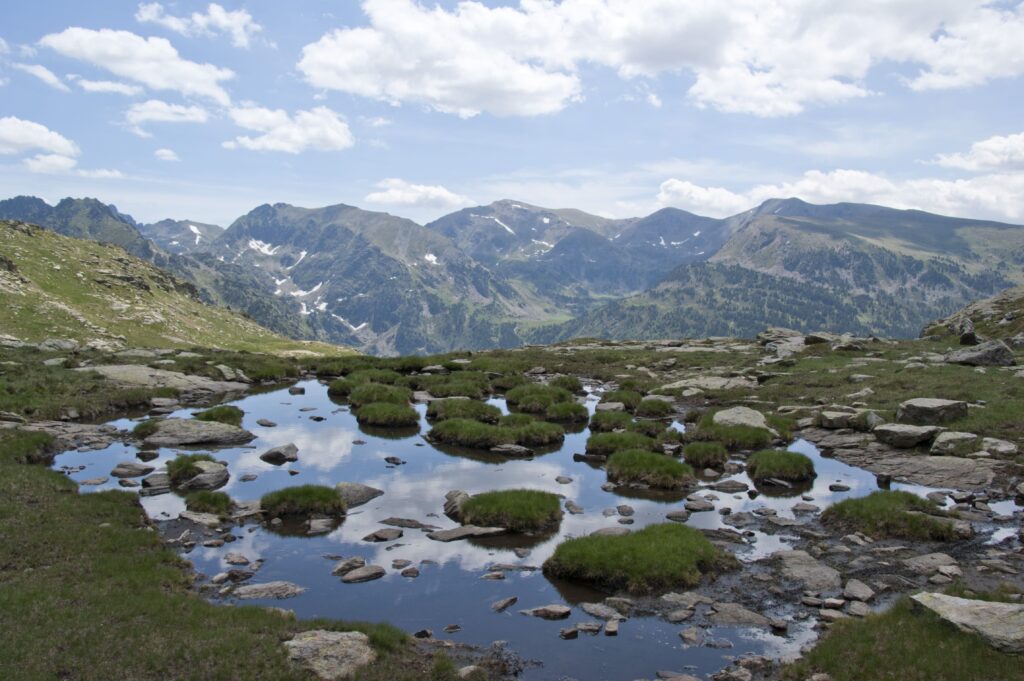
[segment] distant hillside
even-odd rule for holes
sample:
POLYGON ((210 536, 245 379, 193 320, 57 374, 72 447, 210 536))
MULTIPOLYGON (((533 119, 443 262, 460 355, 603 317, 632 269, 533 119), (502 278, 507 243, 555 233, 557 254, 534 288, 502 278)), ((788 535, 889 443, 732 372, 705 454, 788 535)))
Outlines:
POLYGON ((142 347, 205 347, 270 352, 312 352, 336 354, 345 350, 331 346, 289 340, 230 310, 203 304, 194 285, 180 280, 117 247, 83 239, 69 238, 27 223, 4 220, 0 222, 0 241, 3 245, 0 261, 0 324, 3 334, 34 343, 49 338, 64 338, 86 343, 93 340, 104 346, 123 345, 142 347))
POLYGON ((156 223, 139 225, 139 231, 163 250, 177 255, 193 253, 202 249, 215 240, 223 233, 224 229, 220 226, 188 220, 175 220, 167 219, 156 223))
POLYGON ((965 329, 964 323, 969 320, 979 339, 1015 339, 1014 344, 1024 343, 1024 286, 1018 286, 1002 292, 990 298, 974 302, 964 308, 945 318, 932 322, 922 331, 922 335, 959 336, 965 329))

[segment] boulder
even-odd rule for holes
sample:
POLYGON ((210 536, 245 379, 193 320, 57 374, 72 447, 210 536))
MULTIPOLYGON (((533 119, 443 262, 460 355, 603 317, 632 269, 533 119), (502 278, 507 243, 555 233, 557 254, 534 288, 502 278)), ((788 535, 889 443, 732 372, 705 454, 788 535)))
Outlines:
POLYGON ((626 407, 624 403, 620 402, 600 402, 595 409, 598 412, 622 412, 626 411, 626 407))
POLYGON ((712 420, 715 425, 730 427, 735 426, 740 426, 768 430, 769 428, 763 413, 747 407, 738 406, 719 411, 714 414, 712 420))
POLYGON ((938 433, 929 451, 934 455, 956 455, 977 449, 976 444, 979 440, 978 436, 972 433, 949 431, 938 433))
POLYGON ((427 535, 429 539, 446 543, 465 539, 495 536, 504 534, 508 531, 504 528, 490 527, 480 527, 472 525, 466 525, 460 527, 432 532, 427 535))
POLYGON ((992 340, 973 347, 966 348, 949 353, 945 358, 944 362, 972 366, 1011 366, 1015 364, 1015 359, 1012 350, 1002 340, 992 340))
POLYGON ((453 490, 446 493, 443 507, 443 511, 446 516, 457 522, 461 522, 461 510, 464 503, 469 500, 470 496, 467 492, 460 490, 453 490))
POLYGON ((339 561, 332 570, 332 576, 343 576, 357 569, 365 566, 367 561, 362 557, 358 556, 339 561))
POLYGON ((571 613, 571 608, 560 604, 554 604, 521 611, 522 614, 552 620, 567 619, 571 613))
POLYGON ((1009 441, 993 438, 983 438, 981 444, 981 449, 988 452, 994 456, 1003 457, 1013 457, 1018 453, 1019 449, 1017 445, 1009 441))
POLYGON ((868 602, 874 597, 875 593, 867 584, 856 579, 850 579, 845 585, 843 593, 844 598, 855 601, 868 602))
POLYGON ((878 426, 872 431, 877 439, 896 448, 909 449, 932 441, 940 430, 934 426, 920 426, 901 424, 883 424, 878 426))
POLYGON ((205 461, 197 461, 192 464, 202 472, 179 485, 178 489, 185 491, 196 490, 203 490, 216 489, 225 485, 229 479, 229 473, 227 467, 217 462, 205 461))
POLYGON ((290 659, 311 672, 315 677, 324 681, 341 681, 353 678, 358 671, 374 662, 377 656, 366 634, 359 632, 341 632, 321 630, 312 630, 296 634, 291 640, 284 643, 290 659))
POLYGON ((344 574, 340 580, 344 583, 359 583, 376 580, 385 576, 386 571, 383 567, 375 565, 364 565, 366 566, 356 568, 344 574))
POLYGON ((952 400, 929 398, 916 398, 900 403, 896 417, 898 422, 917 425, 936 425, 963 418, 968 415, 968 407, 966 402, 952 400))
POLYGON ((348 508, 354 508, 367 503, 372 500, 384 494, 385 491, 359 483, 345 482, 340 482, 335 487, 348 508))
POLYGON ((799 582, 808 590, 817 591, 838 590, 841 586, 840 572, 820 562, 805 551, 797 550, 775 552, 772 557, 780 563, 780 571, 783 578, 799 582))
POLYGON ((214 421, 204 421, 189 419, 168 418, 157 422, 156 431, 144 439, 147 445, 162 447, 174 447, 190 445, 208 445, 225 446, 245 444, 254 439, 255 435, 248 431, 235 426, 214 421))
POLYGON ((263 461, 275 465, 280 465, 290 462, 294 462, 298 460, 297 454, 298 450, 297 446, 292 443, 272 448, 259 455, 259 458, 263 461))
POLYGON ((237 588, 233 593, 237 598, 244 599, 284 599, 293 597, 303 593, 306 589, 293 583, 281 580, 262 583, 245 585, 237 588))
POLYGON ((121 478, 128 478, 144 476, 154 471, 154 467, 136 462, 119 462, 110 473, 111 476, 121 478))
POLYGON ((822 428, 833 429, 850 428, 851 420, 855 415, 855 413, 835 411, 822 411, 818 417, 818 423, 822 428))
POLYGON ((961 630, 978 636, 991 647, 1002 652, 1017 654, 1024 653, 1024 605, 966 599, 938 593, 922 592, 911 597, 916 603, 934 613, 941 619, 952 624, 961 630))

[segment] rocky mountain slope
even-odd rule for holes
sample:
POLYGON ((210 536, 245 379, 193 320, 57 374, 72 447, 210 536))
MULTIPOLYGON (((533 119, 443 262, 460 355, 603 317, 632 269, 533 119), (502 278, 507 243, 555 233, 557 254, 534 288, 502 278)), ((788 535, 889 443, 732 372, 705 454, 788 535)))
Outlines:
POLYGON ((202 303, 196 287, 114 246, 85 239, 70 238, 25 223, 0 220, 0 241, 3 245, 0 261, 0 323, 6 342, 37 342, 52 338, 72 340, 80 344, 109 349, 125 346, 142 347, 191 347, 196 346, 276 352, 309 352, 337 354, 341 349, 321 344, 293 341, 273 333, 253 321, 227 309, 202 303))
POLYGON ((139 225, 139 231, 163 250, 177 255, 197 252, 217 239, 223 233, 224 228, 217 225, 209 224, 188 220, 175 220, 167 219, 156 223, 139 225))

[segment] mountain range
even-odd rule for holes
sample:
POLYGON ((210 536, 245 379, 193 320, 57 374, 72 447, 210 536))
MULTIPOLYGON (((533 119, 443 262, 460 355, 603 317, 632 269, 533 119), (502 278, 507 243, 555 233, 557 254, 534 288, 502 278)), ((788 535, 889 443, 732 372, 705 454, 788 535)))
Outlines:
POLYGON ((549 209, 509 200, 460 210, 425 225, 387 214, 341 205, 310 209, 283 204, 260 205, 225 228, 190 220, 142 224, 95 199, 63 199, 55 207, 31 196, 0 201, 0 217, 36 223, 65 235, 114 244, 194 284, 201 300, 237 309, 272 330, 291 337, 349 345, 374 354, 406 354, 512 346, 577 337, 638 338, 716 335, 751 336, 769 325, 904 337, 916 336, 923 325, 972 301, 1024 282, 1024 230, 1023 226, 861 204, 812 205, 796 199, 772 199, 753 209, 725 219, 709 218, 669 207, 640 218, 611 219, 572 209, 549 209))

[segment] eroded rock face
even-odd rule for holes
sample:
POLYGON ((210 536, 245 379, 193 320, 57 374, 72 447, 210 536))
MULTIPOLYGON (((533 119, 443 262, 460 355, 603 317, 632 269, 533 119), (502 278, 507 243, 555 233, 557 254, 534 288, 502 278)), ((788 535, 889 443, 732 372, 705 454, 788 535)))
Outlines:
POLYGON ((897 422, 918 425, 936 425, 966 417, 968 413, 968 406, 966 402, 950 400, 929 398, 916 398, 900 403, 897 413, 897 422))
POLYGON ((326 681, 340 681, 353 678, 359 670, 375 661, 377 656, 370 643, 367 635, 360 632, 340 632, 321 630, 313 630, 296 634, 293 639, 284 643, 290 659, 307 669, 319 679, 326 681))
POLYGON ((189 445, 234 445, 245 444, 256 438, 251 432, 232 425, 218 422, 171 418, 159 421, 155 432, 144 440, 148 446, 173 447, 189 445))
POLYGON ((1009 653, 1024 653, 1024 605, 974 600, 961 598, 938 593, 925 592, 911 596, 914 601, 963 631, 978 635, 990 646, 998 650, 1009 653))

